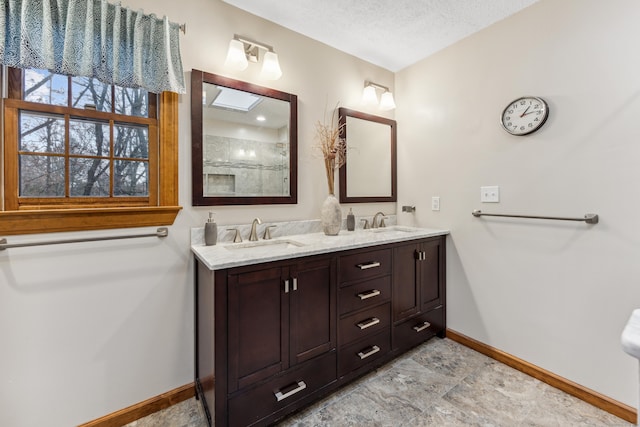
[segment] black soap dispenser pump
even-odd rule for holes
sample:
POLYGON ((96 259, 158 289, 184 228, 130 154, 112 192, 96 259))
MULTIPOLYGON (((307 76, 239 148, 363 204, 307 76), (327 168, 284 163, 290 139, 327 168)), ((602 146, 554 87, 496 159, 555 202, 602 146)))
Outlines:
POLYGON ((205 223, 204 232, 205 245, 208 246, 215 245, 217 242, 217 225, 213 218, 213 212, 209 212, 209 220, 205 223))
POLYGON ((349 212, 347 216, 347 230, 350 231, 354 231, 355 227, 355 218, 351 208, 350 208, 349 212))

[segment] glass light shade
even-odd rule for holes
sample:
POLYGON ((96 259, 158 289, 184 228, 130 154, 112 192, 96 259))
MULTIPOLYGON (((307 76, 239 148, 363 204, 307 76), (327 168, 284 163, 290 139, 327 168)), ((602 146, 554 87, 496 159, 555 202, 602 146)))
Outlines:
POLYGON ((379 108, 381 110, 386 111, 395 109, 396 107, 392 93, 388 91, 385 91, 381 96, 379 108))
POLYGON ((239 71, 245 70, 248 66, 248 62, 245 53, 244 49, 244 45, 240 40, 232 39, 229 44, 227 56, 225 62, 225 67, 227 67, 239 71))
POLYGON ((362 99, 362 103, 365 105, 373 106, 378 104, 378 100, 376 92, 374 87, 372 86, 366 86, 363 91, 362 99))
POLYGON ((262 77, 269 80, 278 80, 282 76, 282 72, 279 63, 277 54, 275 52, 267 51, 263 58, 263 65, 261 73, 262 77))

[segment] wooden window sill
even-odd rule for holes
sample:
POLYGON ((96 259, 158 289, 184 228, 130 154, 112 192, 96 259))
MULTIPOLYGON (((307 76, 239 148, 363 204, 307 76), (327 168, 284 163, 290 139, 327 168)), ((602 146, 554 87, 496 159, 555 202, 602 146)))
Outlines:
POLYGON ((182 206, 159 206, 157 207, 130 207, 108 208, 64 209, 29 210, 7 211, 0 212, 0 235, 13 235, 91 230, 172 225, 182 206))

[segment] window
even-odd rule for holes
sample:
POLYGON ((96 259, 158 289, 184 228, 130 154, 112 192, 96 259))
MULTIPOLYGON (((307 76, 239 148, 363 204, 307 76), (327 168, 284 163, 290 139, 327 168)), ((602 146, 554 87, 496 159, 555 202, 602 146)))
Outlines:
POLYGON ((41 70, 8 68, 8 92, 4 107, 4 208, 0 215, 0 233, 7 234, 171 224, 179 209, 177 205, 177 167, 175 163, 177 148, 177 95, 168 92, 158 95, 139 89, 131 89, 105 84, 89 77, 68 77, 41 70), (13 220, 21 221, 25 222, 18 227, 6 227, 13 220), (47 222, 38 226, 38 220, 47 222))

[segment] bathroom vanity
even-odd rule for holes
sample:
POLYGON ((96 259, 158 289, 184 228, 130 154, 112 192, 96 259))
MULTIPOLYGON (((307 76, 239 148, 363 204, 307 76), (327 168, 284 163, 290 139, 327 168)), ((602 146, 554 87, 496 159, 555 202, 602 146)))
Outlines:
POLYGON ((198 243, 191 245, 196 258, 195 297, 196 310, 195 379, 198 398, 202 401, 210 425, 225 426, 265 425, 270 424, 322 397, 435 335, 445 336, 445 231, 395 226, 383 229, 343 231, 337 236, 325 236, 321 233, 300 234, 255 242, 220 244, 208 247, 198 243))

